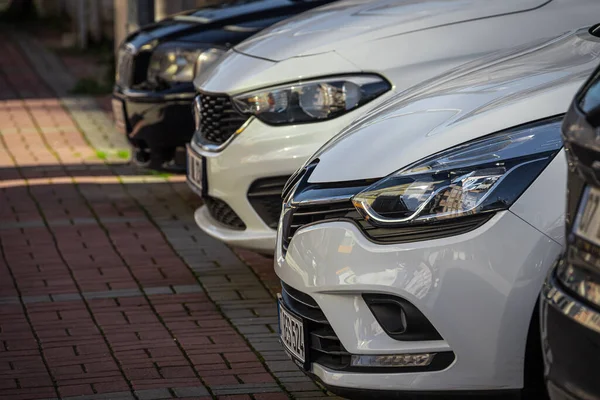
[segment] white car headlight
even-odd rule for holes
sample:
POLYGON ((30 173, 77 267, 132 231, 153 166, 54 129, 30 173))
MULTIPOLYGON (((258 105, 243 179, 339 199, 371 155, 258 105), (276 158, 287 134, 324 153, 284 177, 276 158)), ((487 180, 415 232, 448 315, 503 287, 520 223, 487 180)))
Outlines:
POLYGON ((278 125, 313 122, 334 118, 359 107, 374 99, 390 89, 391 85, 381 77, 374 75, 365 75, 361 76, 348 76, 316 80, 294 84, 290 84, 236 96, 233 99, 235 105, 241 113, 253 115, 268 124, 278 125))
POLYGON ((150 59, 148 70, 148 81, 153 83, 192 82, 196 73, 200 72, 206 69, 218 59, 227 50, 216 48, 199 48, 197 44, 191 43, 182 43, 170 42, 158 46, 154 50, 150 59))
POLYGON ((380 180, 353 197, 352 202, 359 212, 372 224, 378 226, 399 226, 422 223, 508 209, 550 162, 562 147, 560 132, 562 118, 553 118, 492 135, 448 150, 416 163, 380 180))

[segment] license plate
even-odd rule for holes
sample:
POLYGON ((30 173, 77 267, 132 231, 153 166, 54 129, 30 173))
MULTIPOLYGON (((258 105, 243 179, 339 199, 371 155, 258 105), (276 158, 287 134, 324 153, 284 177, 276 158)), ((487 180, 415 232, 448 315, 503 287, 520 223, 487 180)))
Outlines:
POLYGON ((302 320, 294 316, 285 309, 280 302, 279 307, 279 328, 281 341, 287 351, 294 357, 303 362, 305 361, 305 347, 304 328, 302 320))
POLYGON ((188 146, 187 153, 187 179, 190 184, 201 192, 203 188, 203 160, 202 156, 196 155, 192 149, 188 146))
POLYGON ((600 202, 600 190, 592 187, 590 187, 584 192, 583 200, 579 207, 575 224, 575 234, 588 241, 600 246, 600 214, 599 210, 600 202))
POLYGON ((117 129, 122 133, 126 133, 126 122, 125 109, 123 101, 119 99, 113 98, 112 101, 112 107, 113 115, 117 129))

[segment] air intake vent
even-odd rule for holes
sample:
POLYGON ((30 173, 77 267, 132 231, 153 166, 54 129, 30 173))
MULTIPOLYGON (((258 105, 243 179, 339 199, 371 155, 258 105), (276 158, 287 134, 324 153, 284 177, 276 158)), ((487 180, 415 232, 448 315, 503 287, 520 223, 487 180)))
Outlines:
POLYGON ((309 357, 311 362, 315 362, 328 368, 336 370, 345 369, 350 367, 351 355, 346 351, 323 313, 316 302, 309 296, 294 289, 282 282, 282 297, 286 307, 295 314, 303 318, 305 323, 309 325, 309 338, 310 344, 309 357))
POLYGON ((228 227, 235 230, 245 230, 246 228, 245 224, 235 212, 228 204, 223 201, 206 195, 203 199, 204 202, 207 207, 210 214, 215 220, 228 227))
POLYGON ((254 182, 249 189, 247 196, 250 203, 254 209, 264 222, 268 226, 273 229, 277 229, 279 219, 282 207, 282 201, 281 196, 284 186, 289 177, 275 177, 260 179, 254 182))

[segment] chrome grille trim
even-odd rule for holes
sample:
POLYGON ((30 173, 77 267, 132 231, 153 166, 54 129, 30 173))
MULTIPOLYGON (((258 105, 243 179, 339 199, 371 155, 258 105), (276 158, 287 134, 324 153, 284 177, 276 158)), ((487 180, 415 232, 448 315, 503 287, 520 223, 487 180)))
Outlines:
POLYGON ((216 152, 221 150, 226 147, 235 136, 240 133, 246 128, 253 118, 238 112, 234 107, 230 97, 224 94, 209 94, 199 93, 195 100, 193 110, 195 115, 194 117, 198 124, 195 136, 196 143, 202 148, 207 151, 216 152))

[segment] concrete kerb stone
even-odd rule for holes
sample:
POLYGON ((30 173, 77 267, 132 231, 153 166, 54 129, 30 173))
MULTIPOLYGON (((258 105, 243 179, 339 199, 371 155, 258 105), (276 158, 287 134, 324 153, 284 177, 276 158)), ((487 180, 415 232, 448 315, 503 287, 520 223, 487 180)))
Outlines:
POLYGON ((275 383, 264 383, 262 384, 242 384, 230 385, 216 386, 212 387, 213 392, 217 395, 232 395, 256 393, 272 393, 281 392, 281 388, 275 383))
POLYGON ((134 392, 136 396, 139 400, 152 400, 169 399, 173 398, 168 388, 156 388, 158 389, 153 389, 137 390, 134 392))

